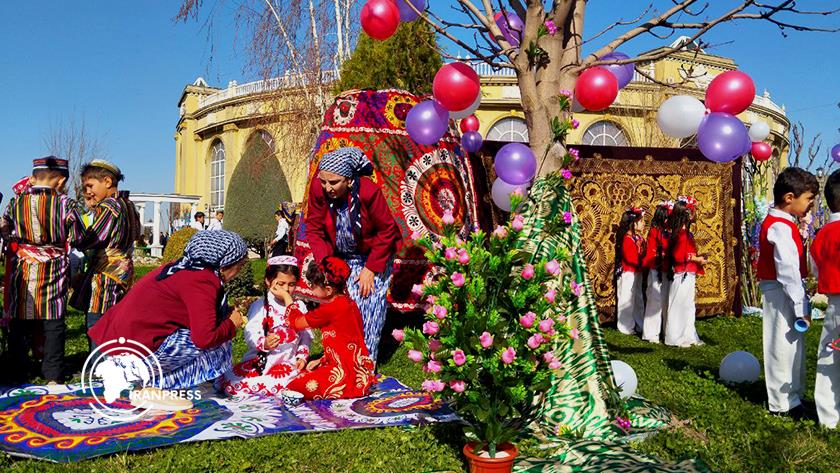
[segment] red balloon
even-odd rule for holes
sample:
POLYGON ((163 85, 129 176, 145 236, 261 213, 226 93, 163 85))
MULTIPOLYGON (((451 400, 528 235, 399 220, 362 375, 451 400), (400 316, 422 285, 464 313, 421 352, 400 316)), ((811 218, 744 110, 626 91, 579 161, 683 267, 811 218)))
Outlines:
POLYGON ((746 74, 737 70, 724 72, 713 79, 706 90, 706 96, 705 104, 707 108, 713 112, 724 112, 732 115, 736 115, 747 109, 752 103, 755 97, 755 86, 751 78, 746 74))
POLYGON ((480 83, 478 74, 467 64, 459 62, 454 62, 442 66, 435 76, 433 84, 433 94, 436 100, 448 110, 454 112, 465 110, 474 103, 480 92, 480 83))
POLYGON ((753 142, 751 148, 751 153, 756 161, 764 161, 770 158, 772 154, 772 149, 770 145, 764 142, 753 142))
POLYGON ((473 131, 478 131, 480 127, 480 123, 477 117, 473 114, 465 118, 460 121, 460 129, 462 133, 473 131))
POLYGON ((366 34, 372 38, 379 40, 384 40, 392 36, 396 31, 400 22, 400 16, 398 6, 391 0, 368 0, 361 10, 361 25, 366 34))
POLYGON ((609 107, 614 101, 618 94, 618 83, 615 75, 606 69, 601 67, 596 67, 585 70, 578 78, 575 87, 574 97, 582 106, 591 111, 600 111, 609 107))

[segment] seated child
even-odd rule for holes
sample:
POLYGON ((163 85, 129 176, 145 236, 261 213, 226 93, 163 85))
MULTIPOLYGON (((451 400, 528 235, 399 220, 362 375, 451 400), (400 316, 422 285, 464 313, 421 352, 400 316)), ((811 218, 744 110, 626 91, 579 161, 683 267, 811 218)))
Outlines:
MULTIPOLYGON (((266 291, 263 299, 253 302, 248 312, 248 321, 244 329, 244 338, 249 351, 243 356, 243 361, 226 372, 219 380, 217 386, 219 390, 231 395, 244 394, 275 396, 304 368, 308 357, 312 337, 310 330, 297 331, 291 328, 287 314, 287 305, 280 296, 281 291, 290 294, 296 286, 300 275, 297 258, 290 256, 278 256, 269 258, 265 273, 265 283, 266 291)), ((299 301, 291 304, 301 312, 306 313, 305 306, 299 301)))
POLYGON ((302 393, 305 399, 330 399, 362 397, 368 394, 375 380, 374 364, 365 345, 362 318, 357 306, 346 292, 346 284, 351 269, 342 259, 327 256, 320 264, 310 264, 306 274, 314 293, 323 303, 317 308, 305 314, 296 306, 292 305, 292 298, 287 291, 281 295, 288 308, 288 318, 295 329, 300 330, 312 327, 321 329, 324 355, 319 361, 310 363, 307 370, 291 381, 287 388, 302 393))

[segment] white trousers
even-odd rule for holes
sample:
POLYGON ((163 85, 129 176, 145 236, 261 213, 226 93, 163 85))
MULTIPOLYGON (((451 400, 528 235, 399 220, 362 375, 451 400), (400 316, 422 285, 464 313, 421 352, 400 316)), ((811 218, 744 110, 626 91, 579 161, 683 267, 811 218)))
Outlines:
POLYGON ((667 276, 663 274, 660 281, 659 272, 655 270, 650 270, 648 277, 647 293, 647 299, 644 313, 643 332, 642 338, 648 341, 652 341, 659 342, 661 331, 663 317, 667 317, 668 298, 670 282, 667 276))
POLYGON ((637 332, 641 332, 643 324, 644 304, 642 290, 642 278, 640 274, 625 271, 621 273, 616 285, 617 297, 617 327, 620 332, 626 334, 633 334, 637 332))
POLYGON ((806 372, 804 350, 805 346, 804 335, 794 329, 795 318, 793 304, 778 281, 762 281, 760 287, 763 294, 763 350, 765 378, 768 397, 768 407, 771 412, 785 412, 800 405, 804 390, 806 372))
POLYGON ((695 326, 696 309, 695 302, 696 274, 684 272, 674 274, 674 278, 670 285, 668 306, 664 340, 666 345, 677 346, 688 346, 700 341, 695 326))
POLYGON ((820 424, 829 428, 836 428, 840 418, 840 353, 827 348, 827 344, 840 337, 840 295, 832 295, 828 297, 829 303, 825 316, 818 352, 816 381, 814 397, 820 424))

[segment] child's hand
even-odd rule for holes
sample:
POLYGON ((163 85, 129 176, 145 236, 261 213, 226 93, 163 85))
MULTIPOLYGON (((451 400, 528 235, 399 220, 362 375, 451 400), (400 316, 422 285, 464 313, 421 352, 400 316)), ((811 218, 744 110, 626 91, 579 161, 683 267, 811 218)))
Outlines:
POLYGON ((283 286, 278 285, 272 288, 272 290, 275 291, 275 296, 276 296, 283 301, 284 305, 288 306, 294 302, 294 301, 290 294, 283 286))
POLYGON ((309 362, 306 366, 306 370, 308 371, 312 371, 320 365, 321 360, 320 358, 309 362))
POLYGON ((265 338, 264 342, 264 346, 268 351, 273 350, 279 346, 280 342, 280 338, 276 333, 271 333, 265 338))
POLYGON ((298 358, 295 364, 296 369, 299 371, 303 370, 306 366, 307 362, 306 358, 298 358))

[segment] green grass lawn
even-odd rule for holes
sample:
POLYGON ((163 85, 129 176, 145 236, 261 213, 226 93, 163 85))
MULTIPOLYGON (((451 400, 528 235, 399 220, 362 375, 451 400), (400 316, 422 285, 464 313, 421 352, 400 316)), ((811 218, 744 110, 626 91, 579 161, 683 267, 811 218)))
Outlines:
MULTIPOLYGON (((729 352, 740 349, 750 351, 761 360, 761 320, 756 318, 718 318, 698 322, 697 327, 707 346, 684 349, 649 344, 606 328, 611 357, 625 361, 634 367, 639 379, 638 393, 671 410, 675 417, 672 427, 633 446, 642 451, 673 460, 697 456, 718 472, 753 472, 776 471, 827 472, 838 470, 832 452, 840 452, 840 434, 821 429, 811 421, 796 422, 768 415, 764 406, 766 397, 763 380, 751 386, 727 387, 715 381, 719 361, 729 352)), ((258 439, 208 442, 155 449, 144 453, 121 454, 70 465, 59 465, 0 456, 0 471, 101 471, 111 473, 140 470, 151 472, 177 471, 181 473, 210 471, 373 472, 466 471, 461 454, 462 439, 456 425, 402 429, 393 428, 344 431, 334 433, 276 435, 258 439)), ((405 348, 383 347, 380 372, 397 378, 416 389, 423 380, 422 373, 407 360, 405 348)), ((69 335, 67 350, 71 362, 81 365, 86 348, 82 314, 74 313, 68 317, 69 335)), ((808 333, 808 398, 813 396, 814 358, 822 323, 816 322, 808 333)), ((393 316, 385 330, 386 340, 392 328, 406 324, 406 316, 393 316)), ((241 357, 245 345, 237 339, 234 354, 241 357)), ((261 276, 262 268, 254 267, 255 279, 261 276)), ((540 453, 537 449, 527 448, 529 454, 540 453)), ((418 319, 407 321, 416 326, 418 319)))

